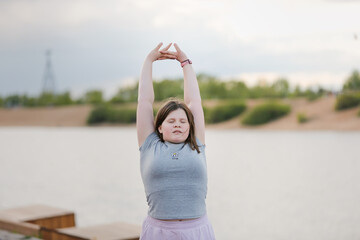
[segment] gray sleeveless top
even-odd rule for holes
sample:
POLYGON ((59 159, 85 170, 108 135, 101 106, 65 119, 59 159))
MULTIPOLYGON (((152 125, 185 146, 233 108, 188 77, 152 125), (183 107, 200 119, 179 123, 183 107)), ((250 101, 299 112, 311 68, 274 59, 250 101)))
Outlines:
POLYGON ((184 219, 202 217, 206 212, 205 200, 207 192, 207 171, 205 153, 205 145, 196 139, 199 147, 200 153, 190 148, 189 144, 181 143, 177 144, 168 142, 161 142, 156 132, 152 132, 146 139, 143 145, 139 148, 140 152, 140 165, 142 180, 144 185, 147 201, 149 208, 148 213, 151 217, 159 219, 184 219))

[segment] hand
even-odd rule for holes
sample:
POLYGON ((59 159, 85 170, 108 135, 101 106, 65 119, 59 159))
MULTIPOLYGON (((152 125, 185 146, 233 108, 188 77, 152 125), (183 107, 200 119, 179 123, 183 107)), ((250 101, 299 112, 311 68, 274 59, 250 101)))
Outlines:
POLYGON ((160 50, 160 53, 164 54, 164 56, 168 56, 170 59, 170 56, 174 57, 176 57, 171 59, 176 59, 177 61, 182 62, 187 59, 188 59, 186 55, 179 47, 175 42, 174 45, 174 46, 176 50, 176 52, 168 51, 168 47, 166 50, 166 48, 162 50, 160 50))
POLYGON ((155 49, 154 49, 148 54, 147 59, 148 59, 153 62, 157 60, 171 59, 175 59, 176 57, 170 54, 165 53, 161 53, 161 51, 165 51, 165 52, 169 49, 172 44, 173 43, 171 43, 161 50, 160 49, 163 43, 159 43, 155 49))

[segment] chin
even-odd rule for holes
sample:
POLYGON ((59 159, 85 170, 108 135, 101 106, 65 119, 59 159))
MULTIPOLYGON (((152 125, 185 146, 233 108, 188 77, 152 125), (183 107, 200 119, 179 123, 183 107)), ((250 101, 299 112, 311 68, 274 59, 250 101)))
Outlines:
POLYGON ((185 142, 186 138, 185 140, 179 139, 173 139, 171 140, 170 141, 170 142, 177 143, 181 143, 185 142))
POLYGON ((168 140, 164 140, 166 141, 174 143, 182 143, 186 141, 187 137, 185 138, 179 138, 175 137, 173 138, 169 138, 168 140))

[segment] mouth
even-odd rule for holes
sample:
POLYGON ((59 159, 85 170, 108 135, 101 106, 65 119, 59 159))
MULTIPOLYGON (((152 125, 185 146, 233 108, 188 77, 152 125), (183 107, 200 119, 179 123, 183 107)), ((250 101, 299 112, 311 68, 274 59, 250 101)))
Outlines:
POLYGON ((181 131, 177 130, 175 131, 173 131, 173 133, 178 134, 179 133, 183 133, 181 131))

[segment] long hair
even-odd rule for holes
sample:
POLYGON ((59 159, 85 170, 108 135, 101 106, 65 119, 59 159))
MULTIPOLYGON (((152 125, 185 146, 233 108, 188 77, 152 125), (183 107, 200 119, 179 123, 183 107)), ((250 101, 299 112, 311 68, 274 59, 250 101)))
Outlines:
POLYGON ((166 118, 171 112, 176 110, 179 109, 183 109, 185 112, 190 126, 188 138, 185 141, 185 143, 189 144, 192 150, 196 150, 199 154, 201 152, 200 151, 196 141, 195 132, 195 127, 194 118, 192 113, 190 109, 181 100, 174 98, 170 98, 159 110, 156 115, 155 121, 154 126, 155 124, 155 131, 163 143, 164 141, 162 134, 160 133, 158 129, 166 118))

